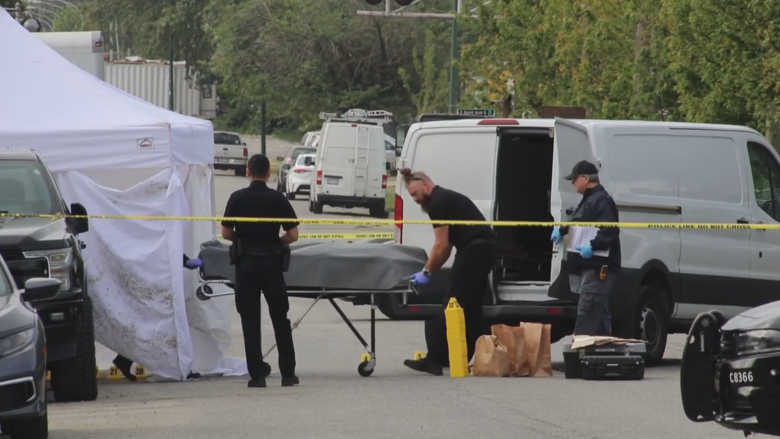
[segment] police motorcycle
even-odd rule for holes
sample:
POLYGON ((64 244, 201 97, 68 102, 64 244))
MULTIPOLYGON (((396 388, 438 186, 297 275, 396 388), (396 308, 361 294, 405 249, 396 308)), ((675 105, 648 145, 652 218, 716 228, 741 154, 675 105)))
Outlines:
POLYGON ((780 437, 780 322, 780 300, 746 311, 728 320, 717 310, 699 314, 692 325, 687 337, 682 359, 680 375, 681 398, 684 411, 689 420, 696 422, 714 422, 723 427, 743 432, 746 437, 753 433, 780 437))

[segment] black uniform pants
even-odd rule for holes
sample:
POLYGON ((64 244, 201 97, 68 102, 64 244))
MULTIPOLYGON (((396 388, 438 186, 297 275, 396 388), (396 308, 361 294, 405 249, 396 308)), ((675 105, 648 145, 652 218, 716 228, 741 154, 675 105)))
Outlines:
POLYGON ((236 267, 235 297, 237 310, 241 317, 248 371, 252 379, 264 379, 261 343, 261 292, 265 297, 276 340, 279 362, 279 369, 282 377, 292 377, 295 373, 296 363, 291 324, 287 316, 289 309, 289 302, 286 289, 286 285, 279 258, 267 256, 268 257, 243 257, 236 267))
POLYGON ((425 321, 425 335, 428 352, 426 356, 427 360, 444 367, 449 366, 449 354, 446 323, 444 311, 450 298, 455 297, 463 310, 465 319, 468 356, 469 361, 474 353, 476 341, 486 330, 482 317, 482 303, 488 290, 488 277, 495 264, 496 255, 495 244, 488 242, 479 242, 457 250, 454 262, 450 274, 449 287, 442 311, 433 318, 425 321))
POLYGON ((585 269, 578 273, 570 275, 571 289, 579 292, 579 298, 577 316, 573 335, 612 336, 611 314, 609 310, 609 304, 610 296, 614 286, 616 277, 614 272, 609 271, 604 279, 600 279, 600 269, 585 269))

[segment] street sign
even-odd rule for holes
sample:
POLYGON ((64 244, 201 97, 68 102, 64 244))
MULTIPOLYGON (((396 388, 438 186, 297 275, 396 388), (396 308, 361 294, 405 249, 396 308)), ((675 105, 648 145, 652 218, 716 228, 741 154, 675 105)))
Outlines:
POLYGON ((480 116, 485 117, 494 117, 495 113, 495 109, 458 109, 457 112, 458 115, 480 116))

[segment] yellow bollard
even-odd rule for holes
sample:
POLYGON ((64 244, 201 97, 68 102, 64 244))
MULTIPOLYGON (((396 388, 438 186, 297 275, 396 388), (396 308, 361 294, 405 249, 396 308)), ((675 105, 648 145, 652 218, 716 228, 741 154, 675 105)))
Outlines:
POLYGON ((448 303, 445 313, 445 318, 447 330, 447 337, 449 350, 450 370, 450 377, 456 378, 469 376, 465 323, 465 319, 463 310, 460 306, 455 298, 451 298, 448 303))

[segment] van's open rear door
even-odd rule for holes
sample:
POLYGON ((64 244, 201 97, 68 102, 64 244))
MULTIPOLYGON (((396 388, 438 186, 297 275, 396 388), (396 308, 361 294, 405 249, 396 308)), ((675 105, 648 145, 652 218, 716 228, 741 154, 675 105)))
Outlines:
POLYGON ((357 131, 354 164, 354 196, 358 197, 362 197, 366 196, 368 180, 370 145, 370 127, 365 125, 357 125, 357 131))
MULTIPOLYGON (((586 128, 579 124, 566 119, 556 118, 554 125, 554 143, 551 206, 551 214, 556 222, 565 222, 571 220, 571 216, 582 198, 576 191, 571 182, 565 179, 576 163, 582 160, 594 161, 590 137, 586 128)), ((564 259, 566 254, 565 241, 553 247, 553 257, 551 267, 551 281, 555 282, 561 272, 561 263, 564 259)), ((557 289, 552 288, 549 296, 561 299, 576 299, 577 295, 571 294, 568 288, 557 289)), ((568 279, 562 279, 564 285, 568 285, 568 279)))

